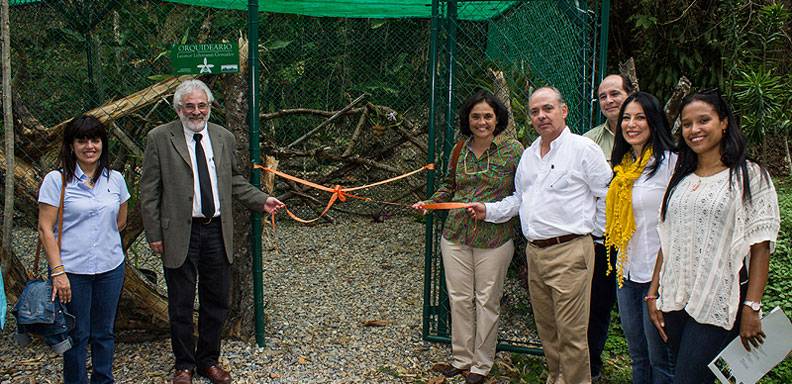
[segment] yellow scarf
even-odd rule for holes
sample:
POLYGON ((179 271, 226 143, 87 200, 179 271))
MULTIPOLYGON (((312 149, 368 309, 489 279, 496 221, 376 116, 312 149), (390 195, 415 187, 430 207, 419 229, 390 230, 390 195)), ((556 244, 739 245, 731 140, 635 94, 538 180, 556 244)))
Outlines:
POLYGON ((609 187, 606 198, 606 208, 605 245, 607 250, 608 268, 608 276, 612 270, 610 259, 610 250, 613 245, 618 250, 617 275, 617 281, 621 289, 623 285, 623 267, 627 261, 627 252, 628 244, 635 230, 635 220, 632 207, 632 191, 634 183, 642 174, 649 160, 652 156, 652 148, 650 147, 643 151, 641 158, 636 161, 628 154, 623 157, 621 162, 613 168, 615 175, 609 187))

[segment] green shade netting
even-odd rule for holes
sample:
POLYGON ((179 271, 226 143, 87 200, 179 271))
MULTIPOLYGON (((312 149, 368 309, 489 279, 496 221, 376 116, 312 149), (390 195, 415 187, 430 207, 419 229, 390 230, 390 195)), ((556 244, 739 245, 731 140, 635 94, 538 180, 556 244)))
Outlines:
MULTIPOLYGON (((323 17, 367 18, 431 18, 431 0, 259 0, 259 11, 264 12, 295 14, 323 17)), ((488 20, 502 13, 521 0, 509 1, 494 1, 478 0, 480 1, 458 2, 458 18, 464 20, 488 20)), ((166 0, 168 2, 225 9, 247 10, 248 2, 244 0, 166 0)), ((42 0, 10 0, 10 5, 20 5, 39 2, 42 0)))

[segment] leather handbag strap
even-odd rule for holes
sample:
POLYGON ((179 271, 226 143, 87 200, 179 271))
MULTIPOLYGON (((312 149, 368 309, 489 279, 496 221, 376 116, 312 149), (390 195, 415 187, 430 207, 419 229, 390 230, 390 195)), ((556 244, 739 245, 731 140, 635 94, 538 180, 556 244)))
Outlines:
MULTIPOLYGON (((58 249, 60 252, 63 227, 63 214, 66 184, 66 180, 65 173, 61 171, 62 180, 62 184, 60 194, 58 210, 58 237, 57 241, 58 249)), ((34 262, 34 275, 38 274, 40 263, 40 254, 42 246, 41 238, 39 236, 37 244, 34 262)))

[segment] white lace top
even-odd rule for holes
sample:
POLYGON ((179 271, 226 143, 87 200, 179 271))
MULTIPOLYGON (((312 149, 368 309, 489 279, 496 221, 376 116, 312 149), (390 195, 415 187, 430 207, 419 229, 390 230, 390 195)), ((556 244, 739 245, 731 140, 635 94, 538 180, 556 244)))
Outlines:
POLYGON ((749 170, 752 202, 743 202, 741 177, 735 177, 730 189, 728 169, 712 176, 702 177, 691 174, 679 182, 668 204, 666 218, 658 227, 664 260, 660 274, 658 308, 665 312, 684 309, 697 322, 731 329, 739 309, 739 272, 743 265, 749 266, 750 245, 770 240, 770 251, 773 252, 780 225, 780 217, 776 192, 769 177, 762 177, 758 165, 749 162, 749 170))

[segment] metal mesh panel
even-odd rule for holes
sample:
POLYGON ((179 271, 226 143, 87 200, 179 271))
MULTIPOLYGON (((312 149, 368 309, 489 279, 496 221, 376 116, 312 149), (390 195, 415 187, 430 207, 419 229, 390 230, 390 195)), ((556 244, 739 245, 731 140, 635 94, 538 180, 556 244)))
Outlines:
MULTIPOLYGON (((566 99, 569 109, 568 124, 573 131, 584 132, 590 128, 592 112, 590 108, 592 75, 595 61, 595 14, 583 1, 489 1, 463 2, 466 7, 497 8, 509 3, 508 11, 489 20, 481 21, 458 20, 454 2, 441 3, 438 39, 438 66, 435 79, 437 83, 435 132, 443 169, 457 135, 457 109, 467 97, 479 89, 486 89, 510 104, 514 126, 502 134, 515 136, 527 146, 536 135, 531 126, 526 102, 533 89, 547 85, 557 87, 566 99)), ((539 352, 540 343, 536 333, 527 291, 520 284, 519 273, 525 264, 524 241, 516 223, 516 249, 506 281, 502 302, 499 341, 499 349, 539 352)), ((430 280, 427 292, 425 332, 430 339, 449 341, 451 324, 438 245, 445 215, 437 215, 433 228, 427 229, 431 234, 430 280)))
MULTIPOLYGON (((262 153, 278 159, 280 170, 327 185, 355 186, 384 179, 421 167, 430 158, 442 166, 436 174, 441 175, 456 134, 456 106, 477 88, 486 88, 510 102, 515 126, 508 132, 527 144, 533 136, 525 106, 531 88, 548 84, 559 87, 570 105, 569 126, 580 132, 589 128, 594 29, 592 14, 581 1, 500 1, 439 2, 436 34, 429 19, 405 18, 376 19, 315 17, 295 14, 261 13, 257 45, 259 54, 260 138, 262 153)), ((26 240, 15 242, 16 254, 28 255, 35 246, 36 198, 39 179, 56 166, 64 121, 90 110, 111 127, 110 151, 113 168, 123 172, 132 195, 130 202, 131 222, 135 218, 145 134, 152 128, 177 118, 170 101, 178 81, 171 79, 168 51, 172 44, 232 42, 247 34, 246 0, 224 0, 224 10, 169 2, 121 0, 79 2, 48 0, 13 6, 10 13, 17 166, 17 230, 26 240)), ((425 337, 434 340, 448 340, 450 326, 437 241, 443 221, 439 215, 428 228, 425 337)), ((520 247, 509 275, 500 337, 502 348, 535 345, 535 336, 526 292, 519 287, 516 272, 524 256, 520 247)), ((202 76, 216 95, 211 120, 238 133, 247 129, 231 118, 242 81, 230 81, 234 75, 202 76)), ((275 190, 300 217, 315 217, 330 196, 277 180, 275 190)), ((359 194, 381 201, 409 204, 423 197, 425 178, 418 176, 359 194)), ((386 206, 353 200, 338 209, 379 219, 407 212, 405 207, 386 206)), ((160 271, 159 262, 144 246, 132 247, 128 258, 134 263, 160 271)))
MULTIPOLYGON (((173 43, 192 44, 202 42, 236 41, 247 29, 245 12, 196 7, 150 1, 115 0, 107 1, 47 1, 15 6, 10 9, 11 43, 17 166, 16 232, 22 240, 14 243, 17 255, 30 255, 35 246, 36 202, 38 184, 45 174, 57 167, 63 127, 71 118, 89 111, 108 124, 110 140, 108 151, 113 168, 123 173, 130 191, 130 229, 141 244, 130 248, 128 257, 135 265, 161 271, 159 257, 152 254, 145 245, 136 207, 145 135, 150 129, 178 118, 172 107, 172 93, 179 81, 172 80, 168 51, 173 43)), ((222 76, 202 77, 215 93, 216 102, 212 111, 212 121, 225 126, 224 82, 222 76)))

